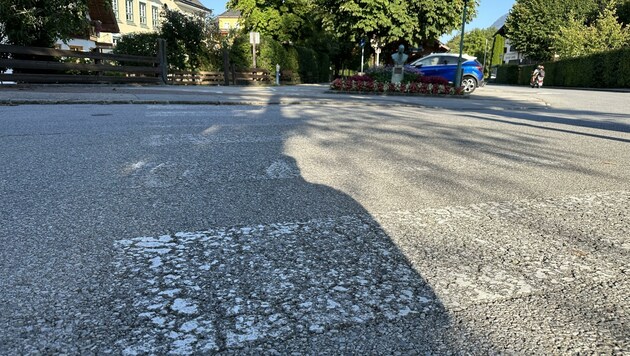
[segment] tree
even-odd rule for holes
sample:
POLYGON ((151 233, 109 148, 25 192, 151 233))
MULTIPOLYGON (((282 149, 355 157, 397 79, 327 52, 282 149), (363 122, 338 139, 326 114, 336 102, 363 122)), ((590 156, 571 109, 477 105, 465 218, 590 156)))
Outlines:
POLYGON ((243 24, 246 31, 256 31, 273 38, 281 42, 296 42, 303 38, 306 25, 312 18, 312 13, 314 10, 314 2, 307 0, 286 0, 282 1, 272 0, 230 0, 226 5, 228 8, 240 10, 244 22, 243 24))
POLYGON ((501 34, 496 34, 493 39, 492 47, 491 52, 491 58, 487 67, 490 68, 495 65, 499 65, 502 64, 502 60, 503 50, 505 46, 505 39, 501 34))
MULTIPOLYGON (((360 38, 379 38, 385 42, 402 41, 417 43, 423 39, 434 39, 459 27, 461 23, 464 0, 314 0, 286 0, 282 1, 272 0, 230 0, 227 6, 241 11, 245 29, 258 31, 284 42, 297 42, 310 36, 313 24, 344 39, 356 41, 360 38)), ((469 9, 468 22, 474 18, 477 0, 469 0, 469 9)))
POLYGON ((115 53, 149 56, 157 56, 156 38, 165 38, 167 45, 167 59, 170 67, 182 70, 192 70, 214 66, 217 67, 219 54, 210 54, 218 45, 218 29, 210 17, 197 16, 193 17, 183 14, 178 11, 165 9, 160 15, 164 17, 158 33, 142 33, 130 34, 123 36, 115 48, 115 53))
POLYGON ((505 24, 506 28, 506 35, 514 47, 520 52, 534 59, 545 60, 551 59, 555 52, 554 48, 556 35, 562 26, 574 19, 581 19, 587 22, 592 21, 596 16, 599 5, 599 0, 517 0, 509 14, 505 24))
POLYGON ((619 22, 618 18, 615 11, 614 3, 609 3, 607 7, 603 9, 593 23, 588 25, 579 19, 573 19, 566 25, 561 27, 559 32, 555 37, 555 46, 557 53, 562 57, 574 57, 583 56, 595 53, 608 51, 621 48, 630 45, 630 29, 619 22))
MULTIPOLYGON (((461 22, 464 0, 395 0, 391 1, 383 0, 315 0, 321 8, 325 27, 340 36, 356 40, 360 38, 381 38, 384 42, 405 41, 412 43, 417 43, 424 39, 434 39, 459 27, 461 22)), ((469 1, 467 22, 474 18, 477 1, 469 1)))
POLYGON ((77 35, 86 33, 89 29, 87 0, 0 0, 0 39, 14 45, 29 46, 51 47, 58 39, 67 40, 77 35))
POLYGON ((193 69, 201 67, 203 64, 207 64, 209 55, 207 42, 212 24, 209 17, 196 16, 192 17, 184 14, 178 11, 166 9, 163 13, 164 20, 161 25, 159 33, 161 38, 165 39, 168 47, 167 49, 169 64, 174 67, 180 69, 193 69))
MULTIPOLYGON (((491 55, 489 52, 493 42, 493 37, 497 30, 495 27, 490 27, 485 29, 477 29, 477 28, 467 32, 464 38, 464 43, 463 52, 478 58, 480 62, 484 60, 484 56, 491 55)), ((446 45, 453 51, 459 51, 459 47, 461 36, 456 34, 446 45)))

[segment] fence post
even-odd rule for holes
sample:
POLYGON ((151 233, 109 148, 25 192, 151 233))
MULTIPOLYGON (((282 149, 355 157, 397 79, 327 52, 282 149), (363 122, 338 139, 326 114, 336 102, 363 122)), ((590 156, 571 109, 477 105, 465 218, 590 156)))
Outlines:
POLYGON ((223 42, 223 58, 224 78, 224 85, 229 86, 229 81, 230 83, 229 76, 230 71, 229 66, 229 53, 226 47, 227 46, 226 42, 223 42))
POLYGON ((168 84, 168 67, 166 51, 167 51, 166 44, 166 39, 158 39, 158 59, 160 70, 161 77, 163 84, 168 84))

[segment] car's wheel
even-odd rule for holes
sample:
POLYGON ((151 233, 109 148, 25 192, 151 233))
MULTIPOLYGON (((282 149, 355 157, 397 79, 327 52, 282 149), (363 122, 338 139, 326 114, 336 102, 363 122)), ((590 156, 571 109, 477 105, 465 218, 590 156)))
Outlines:
POLYGON ((463 80, 462 81, 462 87, 464 88, 464 92, 467 93, 471 93, 476 89, 477 85, 477 81, 474 77, 470 76, 464 76, 463 80))

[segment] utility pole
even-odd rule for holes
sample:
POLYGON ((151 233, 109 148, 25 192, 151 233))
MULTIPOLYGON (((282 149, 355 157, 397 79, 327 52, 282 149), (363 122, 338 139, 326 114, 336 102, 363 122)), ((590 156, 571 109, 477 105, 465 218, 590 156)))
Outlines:
POLYGON ((253 66, 253 68, 257 68, 256 57, 256 44, 260 44, 260 33, 258 32, 250 32, 250 44, 252 44, 253 66))
POLYGON ((360 41, 361 51, 361 71, 359 72, 363 73, 364 67, 364 52, 365 40, 363 37, 360 41))
POLYGON ((464 42, 465 30, 465 26, 467 14, 467 10, 468 0, 464 0, 464 4, 462 20, 461 35, 459 49, 459 55, 455 80, 454 87, 461 87, 462 75, 462 55, 464 42))

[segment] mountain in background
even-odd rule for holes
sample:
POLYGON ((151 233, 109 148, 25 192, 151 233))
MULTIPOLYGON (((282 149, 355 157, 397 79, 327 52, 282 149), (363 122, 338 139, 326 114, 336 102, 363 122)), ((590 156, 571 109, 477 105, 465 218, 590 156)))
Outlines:
POLYGON ((496 20, 491 26, 497 29, 499 29, 505 24, 508 14, 505 14, 496 20))

